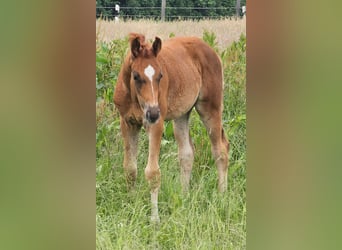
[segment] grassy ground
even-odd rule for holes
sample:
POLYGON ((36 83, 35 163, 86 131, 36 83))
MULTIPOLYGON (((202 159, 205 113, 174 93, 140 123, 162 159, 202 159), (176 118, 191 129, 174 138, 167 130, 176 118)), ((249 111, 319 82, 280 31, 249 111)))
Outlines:
POLYGON ((245 66, 245 36, 221 50, 219 38, 212 30, 208 29, 200 35, 213 47, 217 50, 223 60, 225 81, 223 122, 226 133, 230 141, 230 160, 228 192, 220 195, 217 191, 217 171, 210 152, 210 145, 206 131, 194 110, 191 117, 191 133, 195 147, 195 158, 189 194, 185 195, 181 193, 179 166, 177 158, 177 147, 172 132, 172 124, 166 122, 159 163, 162 175, 161 189, 159 195, 159 211, 161 222, 158 226, 150 224, 150 196, 148 186, 144 178, 144 168, 147 162, 148 142, 144 130, 140 133, 138 164, 138 178, 135 192, 127 192, 122 166, 123 156, 123 149, 119 125, 119 116, 111 101, 118 72, 127 49, 127 39, 116 39, 110 42, 105 42, 101 39, 97 39, 97 97, 96 108, 97 112, 96 151, 97 156, 96 175, 96 202, 97 206, 96 223, 96 241, 97 249, 246 249, 246 123, 245 108, 246 102, 245 97, 246 93, 245 84, 246 79, 245 66))

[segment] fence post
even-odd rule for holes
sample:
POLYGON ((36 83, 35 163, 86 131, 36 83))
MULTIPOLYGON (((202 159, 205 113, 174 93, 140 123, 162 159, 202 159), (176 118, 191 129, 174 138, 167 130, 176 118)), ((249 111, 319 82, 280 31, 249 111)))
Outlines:
POLYGON ((236 16, 237 18, 240 17, 240 0, 236 0, 236 16))
POLYGON ((165 21, 165 14, 166 0, 162 0, 161 7, 161 21, 165 21))

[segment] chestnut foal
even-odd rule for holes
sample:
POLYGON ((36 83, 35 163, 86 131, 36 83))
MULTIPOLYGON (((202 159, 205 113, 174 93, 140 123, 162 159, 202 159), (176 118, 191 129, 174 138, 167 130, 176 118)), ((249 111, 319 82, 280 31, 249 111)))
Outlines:
POLYGON ((124 160, 123 164, 129 186, 134 186, 137 174, 138 135, 143 125, 149 137, 149 150, 148 161, 145 171, 145 176, 150 185, 151 195, 151 220, 159 223, 158 206, 158 193, 160 186, 161 173, 158 162, 162 135, 165 120, 173 120, 174 135, 178 145, 178 153, 181 169, 181 183, 184 191, 188 191, 194 156, 194 149, 189 133, 189 116, 194 106, 209 134, 213 156, 218 169, 218 190, 223 193, 227 188, 228 154, 229 143, 225 136, 222 124, 223 96, 223 77, 221 61, 217 55, 208 45, 198 38, 193 37, 177 38, 170 39, 163 44, 160 38, 156 37, 152 45, 146 43, 144 35, 132 33, 130 37, 130 51, 126 57, 120 72, 114 95, 114 102, 120 113, 121 129, 124 142, 124 160))

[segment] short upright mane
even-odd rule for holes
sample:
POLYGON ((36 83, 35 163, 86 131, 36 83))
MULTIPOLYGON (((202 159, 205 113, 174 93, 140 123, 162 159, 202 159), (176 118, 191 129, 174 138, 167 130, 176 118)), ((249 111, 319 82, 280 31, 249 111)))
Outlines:
POLYGON ((130 33, 129 36, 129 43, 133 43, 131 42, 136 39, 137 38, 138 38, 141 45, 145 45, 145 36, 142 34, 134 33, 130 33))
POLYGON ((151 46, 147 41, 146 43, 145 36, 142 34, 134 33, 130 33, 129 35, 129 39, 130 47, 132 47, 132 44, 136 41, 138 41, 140 45, 139 49, 138 54, 140 54, 143 56, 147 56, 151 55, 151 46))
POLYGON ((146 42, 145 37, 143 34, 134 33, 130 33, 129 36, 129 42, 132 48, 132 44, 134 40, 138 40, 140 44, 139 52, 140 54, 143 50, 143 55, 147 54, 148 49, 152 46, 150 44, 146 42))

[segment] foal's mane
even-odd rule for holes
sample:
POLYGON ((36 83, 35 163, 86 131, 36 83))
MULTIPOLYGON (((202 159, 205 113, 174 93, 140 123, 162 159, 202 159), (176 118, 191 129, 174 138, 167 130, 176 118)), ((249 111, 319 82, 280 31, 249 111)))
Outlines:
POLYGON ((131 48, 132 46, 133 41, 137 40, 140 43, 139 54, 144 55, 142 56, 146 57, 150 55, 151 55, 151 46, 147 41, 146 43, 145 36, 143 34, 135 33, 130 33, 129 36, 129 41, 131 48))

